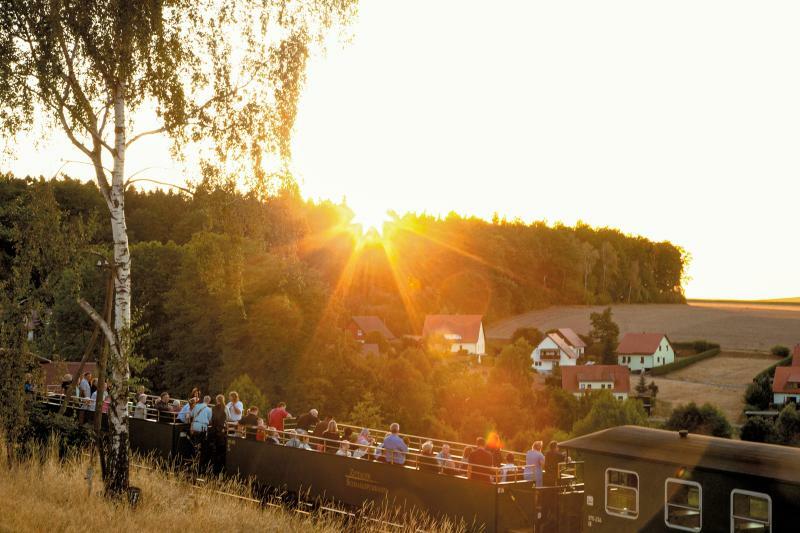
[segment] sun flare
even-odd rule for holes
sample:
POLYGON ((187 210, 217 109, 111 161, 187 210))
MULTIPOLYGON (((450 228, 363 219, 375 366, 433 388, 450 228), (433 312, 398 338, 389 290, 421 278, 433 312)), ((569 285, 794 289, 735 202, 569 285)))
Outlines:
POLYGON ((360 226, 362 235, 366 235, 374 231, 383 236, 384 224, 390 221, 390 216, 388 210, 375 206, 359 206, 353 208, 354 216, 352 220, 352 224, 360 226))

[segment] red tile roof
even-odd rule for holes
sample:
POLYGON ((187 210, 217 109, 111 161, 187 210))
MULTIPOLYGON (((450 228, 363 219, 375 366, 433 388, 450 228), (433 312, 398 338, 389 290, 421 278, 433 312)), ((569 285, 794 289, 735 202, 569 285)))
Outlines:
POLYGON ((800 386, 800 366, 796 365, 790 366, 780 366, 775 369, 775 374, 773 382, 773 392, 778 393, 791 393, 796 394, 800 393, 800 388, 790 388, 790 384, 799 384, 796 386, 800 386))
POLYGON ((394 340, 395 338, 394 334, 390 331, 381 318, 374 316, 353 316, 352 319, 355 324, 362 330, 365 335, 373 331, 379 332, 387 340, 394 340))
POLYGON ((459 342, 473 343, 478 341, 482 320, 482 315, 427 315, 425 319, 422 335, 426 337, 436 334, 440 334, 446 337, 450 335, 456 335, 460 337, 459 342))
POLYGON ((556 331, 558 331, 559 335, 567 341, 572 347, 579 348, 586 348, 587 345, 584 342, 571 328, 560 328, 556 331))
POLYGON ((650 355, 656 352, 661 341, 666 335, 663 333, 627 333, 623 338, 618 347, 617 352, 621 355, 650 355))
POLYGON ((566 353, 569 358, 573 359, 577 359, 578 355, 566 341, 557 334, 552 333, 547 335, 560 349, 566 353))
POLYGON ((561 366, 562 382, 562 388, 570 392, 581 392, 579 385, 580 382, 613 382, 613 392, 626 393, 630 391, 630 372, 627 366, 619 365, 579 365, 575 366, 561 366))

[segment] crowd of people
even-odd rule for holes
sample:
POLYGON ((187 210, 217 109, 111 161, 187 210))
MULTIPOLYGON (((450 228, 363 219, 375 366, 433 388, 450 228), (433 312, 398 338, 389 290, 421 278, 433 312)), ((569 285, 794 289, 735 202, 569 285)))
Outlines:
POLYGON ((246 409, 237 392, 229 392, 227 399, 221 394, 212 399, 209 395, 202 396, 198 388, 193 389, 188 401, 184 403, 171 399, 168 392, 164 392, 154 401, 140 387, 132 413, 135 418, 147 418, 148 409, 158 421, 190 424, 190 435, 200 454, 217 471, 222 469, 227 435, 234 434, 244 438, 271 444, 396 465, 407 465, 426 471, 488 482, 528 481, 540 486, 555 486, 557 479, 557 464, 565 460, 565 455, 559 450, 557 442, 551 442, 545 454, 542 441, 536 441, 525 455, 525 465, 518 465, 514 453, 502 452, 499 438, 493 433, 488 441, 482 437, 477 438, 474 446, 464 447, 461 457, 453 455, 449 444, 443 443, 438 451, 431 440, 422 443, 416 451, 411 450, 400 432, 400 424, 392 423, 387 434, 380 440, 374 439, 368 427, 355 432, 352 427, 340 428, 336 420, 329 416, 321 419, 316 409, 311 409, 295 419, 295 428, 285 429, 285 420, 292 417, 284 402, 280 402, 264 416, 260 415, 258 407, 252 406, 246 409))

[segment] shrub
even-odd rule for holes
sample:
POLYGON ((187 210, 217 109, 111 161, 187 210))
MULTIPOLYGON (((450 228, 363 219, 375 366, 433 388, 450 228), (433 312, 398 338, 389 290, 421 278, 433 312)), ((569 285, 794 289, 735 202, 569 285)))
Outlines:
POLYGON ((677 359, 672 363, 651 369, 650 372, 651 375, 663 375, 676 370, 687 367, 698 362, 718 355, 720 352, 720 348, 711 348, 709 350, 690 356, 677 359))
POLYGON ((512 343, 516 342, 518 339, 523 338, 532 346, 536 346, 544 339, 544 334, 538 329, 534 327, 523 327, 515 330, 511 338, 512 343))
POLYGON ((753 407, 758 410, 763 410, 768 408, 772 401, 773 397, 772 393, 771 380, 767 374, 759 374, 747 388, 744 397, 745 404, 753 407))
POLYGON ((647 416, 641 403, 637 400, 630 399, 622 401, 618 400, 608 391, 592 392, 592 406, 586 416, 575 422, 572 433, 576 437, 604 429, 624 425, 647 425, 647 416))
POLYGON ((707 402, 699 407, 693 402, 686 405, 682 405, 675 408, 665 424, 665 429, 674 430, 678 430, 685 429, 692 433, 705 434, 719 437, 730 438, 732 434, 732 427, 722 412, 716 407, 707 402))
POLYGON ((790 350, 788 347, 781 345, 776 345, 771 348, 770 352, 774 355, 781 357, 788 357, 790 354, 790 350))
POLYGON ((764 417, 750 417, 740 429, 740 439, 744 441, 772 443, 778 442, 777 433, 775 425, 773 421, 764 417))

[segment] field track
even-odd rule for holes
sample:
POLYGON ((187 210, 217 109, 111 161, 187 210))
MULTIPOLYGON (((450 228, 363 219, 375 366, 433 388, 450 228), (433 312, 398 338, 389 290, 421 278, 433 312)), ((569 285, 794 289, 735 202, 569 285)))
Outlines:
MULTIPOLYGON (((687 341, 702 339, 718 343, 726 350, 744 350, 765 351, 777 344, 792 346, 800 342, 800 305, 723 302, 695 302, 684 305, 650 304, 612 305, 615 320, 619 324, 621 333, 643 331, 666 333, 674 341, 687 341)), ((518 327, 536 327, 543 331, 560 327, 570 327, 582 334, 587 334, 590 328, 589 316, 591 312, 602 310, 604 306, 555 306, 518 315, 489 325, 487 332, 487 338, 508 339, 518 327)))

